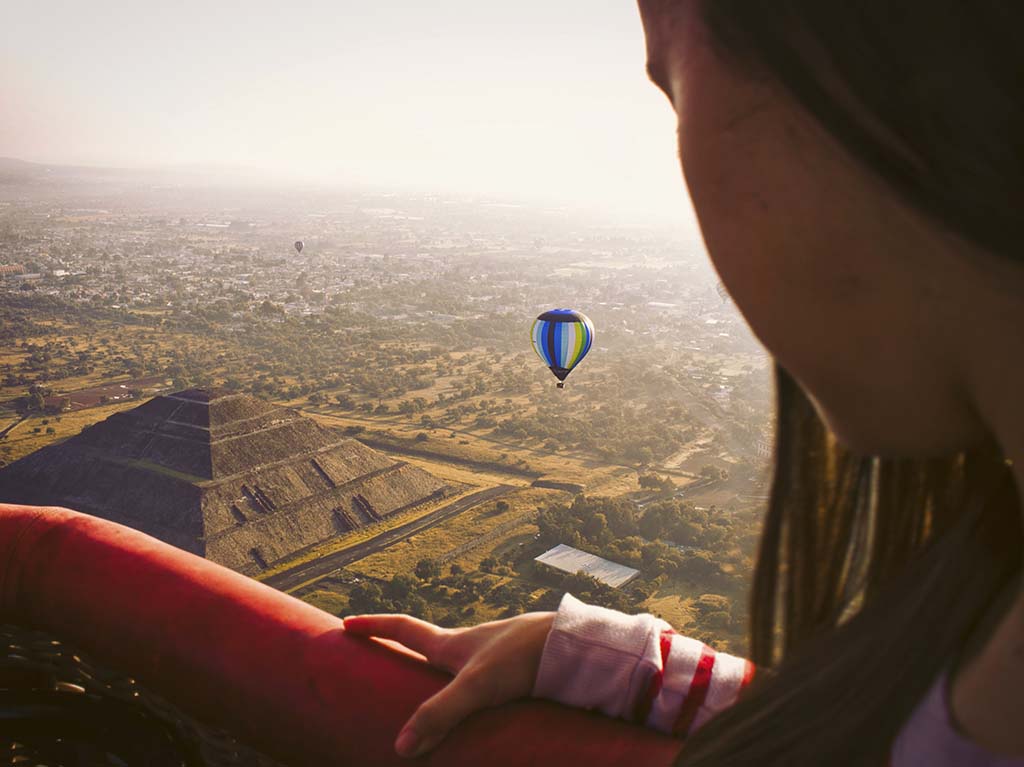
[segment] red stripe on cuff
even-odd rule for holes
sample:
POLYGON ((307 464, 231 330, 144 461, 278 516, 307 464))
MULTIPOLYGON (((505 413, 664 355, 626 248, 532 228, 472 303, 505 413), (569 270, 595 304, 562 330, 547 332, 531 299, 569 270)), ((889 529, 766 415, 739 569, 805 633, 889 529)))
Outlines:
POLYGON ((634 723, 643 724, 649 715, 653 702, 660 692, 663 682, 667 660, 671 647, 671 637, 676 633, 671 629, 666 629, 661 632, 660 639, 661 667, 652 677, 644 694, 637 703, 631 719, 634 723))
POLYGON ((745 663, 744 673, 740 685, 740 691, 749 686, 753 679, 756 671, 756 666, 748 660, 745 663))
POLYGON ((712 648, 705 646, 696 667, 687 695, 684 700, 672 729, 673 735, 682 736, 688 733, 708 693, 715 661, 715 653, 712 648))

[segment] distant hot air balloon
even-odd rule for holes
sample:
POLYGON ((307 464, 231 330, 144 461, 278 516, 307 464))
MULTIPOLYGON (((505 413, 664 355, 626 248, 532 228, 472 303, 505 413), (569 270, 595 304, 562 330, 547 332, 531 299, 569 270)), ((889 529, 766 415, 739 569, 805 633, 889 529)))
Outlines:
POLYGON ((555 309, 542 313, 533 324, 531 334, 533 346, 538 355, 549 367, 558 380, 557 388, 564 388, 564 380, 586 355, 590 349, 594 338, 594 328, 590 319, 580 312, 569 309, 555 309))
POLYGON ((304 245, 303 241, 299 240, 294 243, 295 250, 299 253, 301 253, 304 247, 304 245))
POLYGON ((723 303, 729 301, 730 297, 728 292, 723 283, 719 281, 716 287, 717 292, 721 299, 723 303))

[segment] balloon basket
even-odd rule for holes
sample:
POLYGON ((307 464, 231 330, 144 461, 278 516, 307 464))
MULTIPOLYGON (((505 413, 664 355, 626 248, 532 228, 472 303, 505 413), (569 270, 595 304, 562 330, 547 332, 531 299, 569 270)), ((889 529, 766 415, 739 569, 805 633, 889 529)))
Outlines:
POLYGON ((46 631, 4 622, 0 626, 0 673, 4 674, 5 708, 10 719, 3 733, 12 736, 11 753, 15 763, 67 765, 89 764, 98 767, 114 767, 126 764, 121 757, 129 753, 140 764, 161 767, 184 765, 191 767, 284 767, 281 763, 243 743, 224 730, 203 723, 117 669, 98 664, 74 646, 46 631), (100 728, 95 735, 85 728, 90 724, 100 728))
POLYGON ((566 387, 565 386, 564 382, 559 382, 556 384, 556 388, 560 389, 564 389, 566 387))

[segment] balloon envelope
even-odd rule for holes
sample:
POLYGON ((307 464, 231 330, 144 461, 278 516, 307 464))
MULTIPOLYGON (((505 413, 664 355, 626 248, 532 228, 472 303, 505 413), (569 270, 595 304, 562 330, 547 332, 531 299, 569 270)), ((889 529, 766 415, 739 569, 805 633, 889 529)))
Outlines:
POLYGON ((594 337, 594 328, 590 319, 580 312, 569 309, 555 309, 542 313, 533 324, 531 335, 533 346, 536 352, 560 382, 578 365, 590 350, 594 337))
POLYGON ((304 247, 304 245, 303 241, 299 240, 294 243, 294 246, 297 252, 301 253, 304 247))

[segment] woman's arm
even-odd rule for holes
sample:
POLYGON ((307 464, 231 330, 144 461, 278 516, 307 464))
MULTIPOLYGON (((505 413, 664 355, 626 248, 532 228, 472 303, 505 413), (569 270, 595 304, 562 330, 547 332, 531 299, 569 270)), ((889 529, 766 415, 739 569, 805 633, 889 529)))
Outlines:
POLYGON ((566 593, 558 609, 542 653, 533 695, 578 707, 597 709, 611 716, 628 719, 683 738, 714 715, 733 704, 755 673, 752 662, 714 650, 697 640, 679 635, 664 621, 647 614, 633 616, 582 602, 566 593))
POLYGON ((403 756, 417 756, 435 747, 460 721, 474 711, 532 695, 547 698, 575 707, 598 709, 611 716, 642 723, 659 730, 683 736, 732 703, 753 674, 753 666, 746 660, 715 652, 702 643, 676 634, 666 622, 648 614, 632 616, 583 603, 566 593, 557 612, 530 613, 464 628, 446 629, 406 615, 363 615, 344 618, 346 632, 394 640, 426 657, 429 662, 455 675, 446 687, 420 705, 399 734, 394 748, 403 756))

